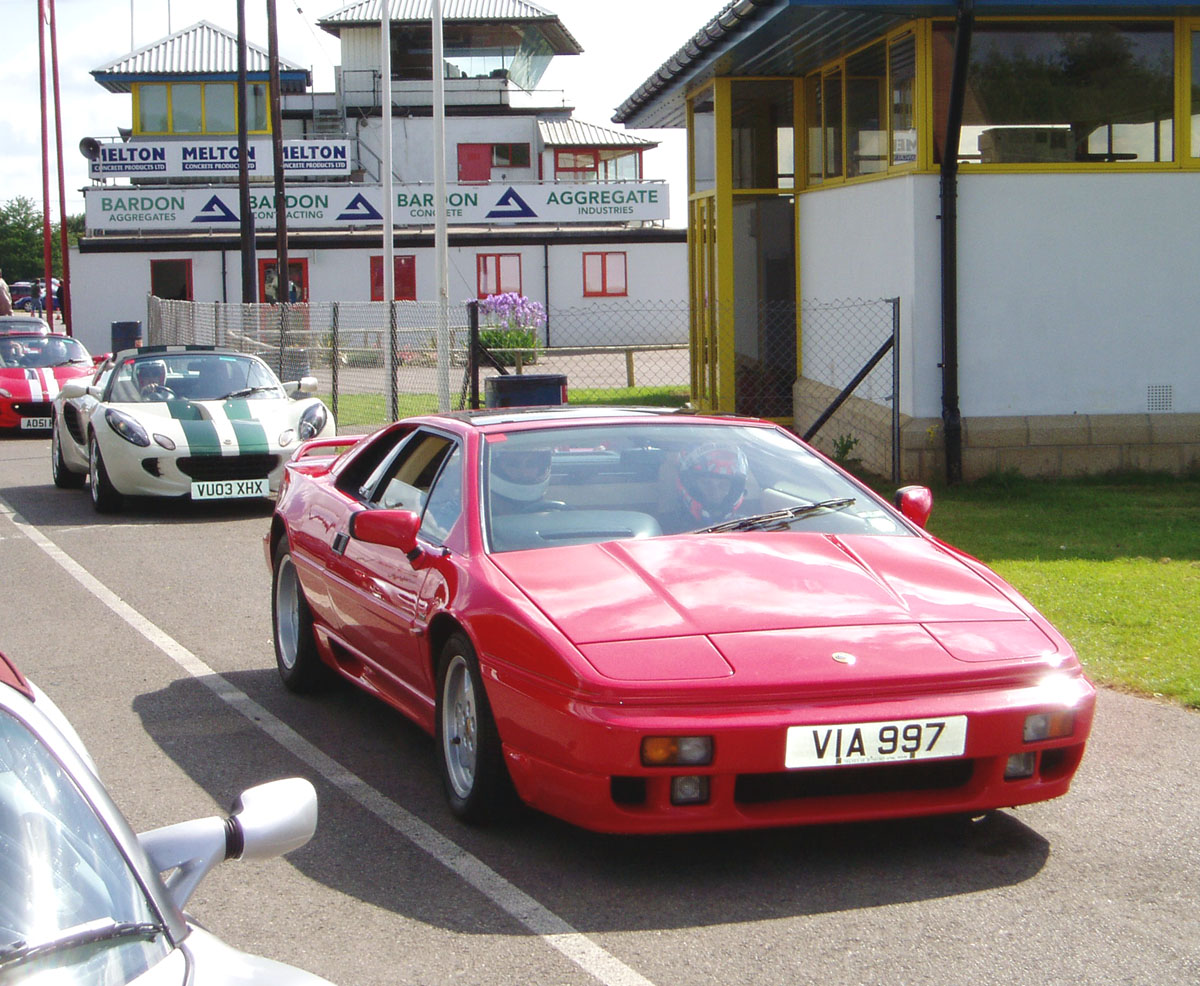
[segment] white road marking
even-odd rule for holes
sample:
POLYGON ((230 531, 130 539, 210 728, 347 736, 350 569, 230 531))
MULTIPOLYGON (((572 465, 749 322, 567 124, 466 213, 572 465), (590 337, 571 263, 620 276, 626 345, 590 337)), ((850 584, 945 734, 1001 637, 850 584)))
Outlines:
POLYGON ((338 762, 321 751, 223 677, 128 604, 13 509, 1 496, 0 513, 87 591, 190 675, 326 780, 451 871, 580 968, 606 986, 655 986, 652 982, 616 958, 467 851, 383 795, 338 762))

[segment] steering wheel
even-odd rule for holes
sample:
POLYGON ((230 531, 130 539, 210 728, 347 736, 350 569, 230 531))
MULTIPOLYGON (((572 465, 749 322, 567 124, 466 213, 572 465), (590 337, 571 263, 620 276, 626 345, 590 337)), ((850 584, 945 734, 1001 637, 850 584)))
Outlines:
POLYGON ((142 389, 139 393, 140 397, 144 400, 164 400, 175 399, 176 395, 172 390, 164 385, 152 385, 142 389))

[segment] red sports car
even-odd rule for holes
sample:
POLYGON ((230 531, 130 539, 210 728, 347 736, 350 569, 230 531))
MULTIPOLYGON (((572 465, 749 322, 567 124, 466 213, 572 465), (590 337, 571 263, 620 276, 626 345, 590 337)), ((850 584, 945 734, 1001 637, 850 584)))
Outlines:
POLYGON ((265 547, 273 575, 273 626, 279 673, 293 691, 317 690, 338 673, 403 712, 433 735, 452 811, 467 822, 488 822, 522 802, 583 827, 610 832, 674 832, 937 814, 974 814, 1065 794, 1085 749, 1096 697, 1069 644, 1026 600, 984 565, 923 532, 932 497, 923 486, 900 490, 895 508, 780 427, 768 422, 656 411, 561 408, 461 412, 403 420, 364 438, 311 441, 289 465, 265 547))
POLYGON ((7 334, 0 336, 0 429, 51 430, 53 426, 53 401, 65 381, 93 375, 95 368, 92 357, 77 340, 62 334, 43 334, 31 332, 23 334, 7 334))

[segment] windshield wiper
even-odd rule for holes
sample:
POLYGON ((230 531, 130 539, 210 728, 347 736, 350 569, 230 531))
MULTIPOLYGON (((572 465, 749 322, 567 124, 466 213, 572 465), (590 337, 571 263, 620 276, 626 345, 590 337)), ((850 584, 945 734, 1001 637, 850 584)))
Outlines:
POLYGON ((257 392, 266 391, 274 391, 276 388, 269 386, 254 386, 241 389, 228 394, 223 397, 217 399, 225 400, 239 398, 248 396, 257 392))
POLYGON ((0 949, 0 968, 29 962, 51 954, 95 944, 106 944, 133 939, 151 940, 166 931, 163 925, 150 922, 114 922, 110 920, 100 920, 73 927, 57 938, 31 944, 21 939, 0 949))
POLYGON ((714 533, 738 531, 757 531, 786 530, 792 521, 825 510, 841 510, 854 504, 857 500, 852 497, 828 499, 813 503, 795 506, 757 515, 734 519, 693 531, 692 533, 714 533))

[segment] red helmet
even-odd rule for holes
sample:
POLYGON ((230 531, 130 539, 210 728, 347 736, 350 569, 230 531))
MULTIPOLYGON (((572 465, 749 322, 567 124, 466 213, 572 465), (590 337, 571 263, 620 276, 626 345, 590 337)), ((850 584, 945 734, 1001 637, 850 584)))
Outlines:
POLYGON ((748 465, 744 454, 740 448, 710 443, 701 446, 684 455, 679 464, 679 488, 686 511, 696 520, 717 522, 727 519, 744 501, 748 465))

